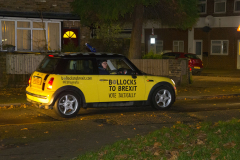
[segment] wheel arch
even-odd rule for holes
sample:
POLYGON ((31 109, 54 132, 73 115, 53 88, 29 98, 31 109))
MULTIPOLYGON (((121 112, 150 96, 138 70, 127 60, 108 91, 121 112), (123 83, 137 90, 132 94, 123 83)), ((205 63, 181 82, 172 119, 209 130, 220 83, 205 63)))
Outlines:
POLYGON ((151 97, 155 90, 160 87, 162 86, 166 86, 170 88, 173 92, 173 101, 175 101, 176 95, 175 96, 175 91, 172 85, 168 82, 160 82, 156 84, 155 84, 150 91, 148 96, 147 103, 148 105, 151 104, 151 97))
POLYGON ((81 97, 83 108, 86 104, 86 102, 85 97, 83 93, 79 88, 72 86, 64 86, 60 88, 56 91, 55 92, 52 97, 51 101, 51 105, 55 105, 54 104, 56 101, 59 95, 63 93, 64 92, 72 92, 76 94, 81 97))

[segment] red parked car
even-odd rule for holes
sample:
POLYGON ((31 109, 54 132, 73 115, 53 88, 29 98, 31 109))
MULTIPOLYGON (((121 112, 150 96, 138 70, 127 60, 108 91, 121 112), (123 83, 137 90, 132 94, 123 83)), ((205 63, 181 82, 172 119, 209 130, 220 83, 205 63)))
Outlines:
POLYGON ((181 58, 189 58, 188 66, 190 70, 194 74, 196 74, 201 73, 203 66, 202 60, 195 54, 190 53, 176 52, 167 52, 169 53, 165 53, 161 56, 163 56, 163 59, 167 59, 172 58, 176 59, 181 58))

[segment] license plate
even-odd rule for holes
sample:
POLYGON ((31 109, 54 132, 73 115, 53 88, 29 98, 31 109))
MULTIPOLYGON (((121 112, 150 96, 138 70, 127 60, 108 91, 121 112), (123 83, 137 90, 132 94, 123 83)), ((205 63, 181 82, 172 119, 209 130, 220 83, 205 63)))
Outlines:
POLYGON ((200 67, 194 67, 194 69, 200 69, 200 67))
POLYGON ((41 83, 42 78, 38 77, 34 77, 33 80, 33 84, 35 84, 40 85, 41 83))

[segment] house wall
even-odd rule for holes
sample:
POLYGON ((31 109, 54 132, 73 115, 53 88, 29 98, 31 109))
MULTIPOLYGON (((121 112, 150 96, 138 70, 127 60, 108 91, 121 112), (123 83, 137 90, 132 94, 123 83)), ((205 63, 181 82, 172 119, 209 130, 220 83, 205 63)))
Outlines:
POLYGON ((208 56, 203 56, 203 61, 204 67, 209 68, 229 69, 236 69, 237 63, 236 59, 237 55, 237 41, 240 40, 240 33, 236 31, 236 28, 231 27, 227 27, 225 28, 213 28, 208 32, 203 32, 201 28, 195 28, 194 39, 199 40, 203 40, 203 52, 208 52, 208 56), (228 55, 211 55, 211 40, 228 40, 229 42, 228 51, 228 55))
MULTIPOLYGON (((41 13, 41 12, 45 12, 50 13, 50 12, 55 13, 71 13, 72 11, 71 2, 73 2, 73 0, 10 0, 0 0, 0 8, 1 12, 6 11, 28 12, 39 12, 39 18, 41 13)), ((73 20, 75 21, 67 20, 63 20, 62 27, 65 28, 74 28, 79 29, 79 45, 82 51, 84 51, 85 47, 84 45, 85 43, 89 43, 90 39, 90 31, 89 27, 80 24, 80 20, 73 20)), ((15 20, 13 16, 11 19, 15 20)), ((4 19, 8 20, 8 17, 4 19)), ((23 19, 24 21, 24 17, 22 17, 23 19)), ((18 19, 20 18, 15 18, 18 19)), ((62 34, 61 37, 63 36, 62 34)))
MULTIPOLYGON (((155 28, 154 31, 154 35, 157 35, 157 40, 162 40, 163 42, 163 50, 173 50, 173 41, 177 40, 182 41, 184 41, 184 52, 188 52, 188 32, 186 29, 185 31, 183 30, 168 28, 155 28)), ((152 35, 152 29, 145 29, 145 51, 147 54, 148 50, 148 42, 150 39, 150 35, 152 35)))
POLYGON ((236 0, 226 0, 226 13, 214 13, 214 0, 207 0, 207 10, 206 14, 200 14, 201 17, 204 17, 208 15, 213 15, 215 17, 230 16, 239 16, 240 14, 239 12, 234 12, 234 1, 236 0))
POLYGON ((70 13, 72 10, 70 4, 73 0, 0 0, 0 10, 3 11, 24 11, 22 12, 38 11, 53 12, 70 13))

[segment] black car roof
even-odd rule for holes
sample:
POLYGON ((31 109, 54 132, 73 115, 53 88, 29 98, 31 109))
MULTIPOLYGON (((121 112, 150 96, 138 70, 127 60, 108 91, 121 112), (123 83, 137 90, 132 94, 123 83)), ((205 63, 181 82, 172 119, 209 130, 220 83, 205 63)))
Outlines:
POLYGON ((54 54, 50 54, 47 56, 51 57, 66 58, 78 58, 82 57, 95 58, 111 58, 109 57, 121 58, 125 57, 124 55, 120 54, 111 53, 99 52, 65 52, 67 53, 54 54))

